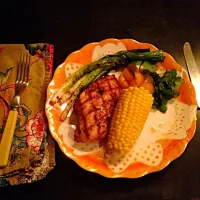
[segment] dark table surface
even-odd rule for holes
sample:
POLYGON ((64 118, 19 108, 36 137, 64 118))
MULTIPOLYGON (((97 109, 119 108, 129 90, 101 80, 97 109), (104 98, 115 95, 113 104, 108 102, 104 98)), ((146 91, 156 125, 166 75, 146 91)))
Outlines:
MULTIPOLYGON (((46 42, 55 44, 55 54, 54 69, 63 61, 69 53, 78 49, 89 42, 98 41, 111 37, 116 38, 133 38, 139 41, 151 43, 169 53, 175 58, 178 63, 185 67, 184 59, 182 49, 184 42, 189 41, 192 46, 197 63, 200 65, 200 0, 159 0, 155 1, 135 0, 102 0, 64 1, 56 0, 20 1, 2 0, 0 6, 0 43, 23 43, 46 42)), ((54 170, 44 179, 36 183, 0 189, 0 199, 9 199, 34 200, 45 199, 68 200, 78 199, 81 200, 129 200, 144 199, 152 200, 163 199, 178 199, 182 200, 189 199, 197 200, 200 199, 200 123, 197 123, 197 129, 194 137, 181 157, 174 161, 166 168, 160 172, 154 173, 138 179, 108 179, 96 174, 88 172, 82 169, 64 155, 57 146, 56 153, 56 160, 57 164, 54 170)))

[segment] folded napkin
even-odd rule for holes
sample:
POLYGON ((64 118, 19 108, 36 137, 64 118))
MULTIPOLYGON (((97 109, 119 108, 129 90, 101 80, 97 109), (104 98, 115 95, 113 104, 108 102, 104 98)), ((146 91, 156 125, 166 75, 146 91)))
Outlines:
POLYGON ((39 43, 37 44, 0 44, 0 141, 2 135, 9 111, 15 92, 15 82, 17 70, 17 64, 19 56, 19 52, 28 52, 31 54, 30 79, 29 84, 21 96, 21 100, 15 132, 12 143, 8 166, 4 169, 0 169, 0 186, 16 185, 17 184, 30 183, 44 178, 55 166, 55 158, 54 143, 51 137, 47 132, 47 120, 45 116, 45 106, 46 90, 51 78, 52 70, 54 47, 53 45, 44 43, 39 43))

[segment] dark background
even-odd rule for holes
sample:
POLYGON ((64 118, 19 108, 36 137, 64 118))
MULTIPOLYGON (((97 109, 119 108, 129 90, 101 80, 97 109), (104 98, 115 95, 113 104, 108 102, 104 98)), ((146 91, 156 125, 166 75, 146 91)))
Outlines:
MULTIPOLYGON (((79 2, 75 0, 68 1, 52 0, 16 1, 0 0, 0 43, 25 43, 44 42, 53 43, 55 46, 55 54, 54 69, 66 58, 68 54, 80 48, 84 45, 90 42, 99 41, 108 38, 132 38, 139 41, 151 43, 169 53, 175 58, 177 62, 185 67, 184 59, 182 50, 184 42, 190 41, 197 63, 200 64, 200 0, 158 0, 154 1, 146 0, 83 0, 79 2)), ((163 200, 184 200, 188 199, 196 200, 200 200, 200 123, 198 123, 196 133, 183 155, 163 170, 138 179, 108 179, 86 171, 82 169, 66 157, 57 146, 56 157, 57 167, 44 179, 36 183, 0 189, 0 199, 5 199, 38 200, 42 199, 71 200, 138 200, 163 200)))

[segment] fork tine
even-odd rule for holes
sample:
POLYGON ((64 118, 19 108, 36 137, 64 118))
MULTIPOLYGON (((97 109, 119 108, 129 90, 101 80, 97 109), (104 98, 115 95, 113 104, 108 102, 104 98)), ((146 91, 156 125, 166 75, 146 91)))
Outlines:
POLYGON ((26 75, 27 61, 27 54, 22 55, 24 56, 23 65, 23 73, 22 82, 25 83, 26 79, 26 75))
POLYGON ((19 53, 19 56, 17 68, 17 73, 16 82, 19 82, 20 81, 20 77, 22 65, 22 55, 23 54, 19 53))
POLYGON ((26 77, 27 65, 27 54, 25 52, 24 57, 24 72, 23 76, 24 74, 23 79, 23 83, 27 82, 26 81, 26 77))
POLYGON ((26 60, 25 62, 25 57, 23 53, 22 55, 22 58, 21 69, 20 73, 21 72, 20 74, 20 78, 19 82, 21 82, 22 83, 24 79, 24 74, 25 64, 26 60))
POLYGON ((30 61, 30 56, 28 53, 26 56, 26 61, 25 74, 25 78, 24 80, 27 84, 29 81, 29 75, 30 61))

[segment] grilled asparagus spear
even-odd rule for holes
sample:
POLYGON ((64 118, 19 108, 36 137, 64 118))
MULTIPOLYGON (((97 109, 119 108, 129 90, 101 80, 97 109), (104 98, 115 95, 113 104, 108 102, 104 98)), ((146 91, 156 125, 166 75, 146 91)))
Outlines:
POLYGON ((98 68, 91 72, 92 73, 87 74, 80 79, 69 89, 67 93, 63 94, 61 98, 58 100, 59 104, 63 104, 64 102, 68 101, 75 91, 77 91, 77 89, 81 89, 80 90, 84 87, 85 87, 95 79, 104 69, 102 68, 98 68))
POLYGON ((68 98, 67 104, 65 108, 60 117, 61 122, 62 121, 65 121, 66 117, 67 119, 68 114, 74 103, 81 90, 79 89, 81 88, 77 88, 73 94, 69 100, 68 98))
POLYGON ((136 53, 129 51, 121 51, 117 53, 117 55, 121 55, 125 57, 126 57, 127 60, 136 61, 146 61, 157 62, 161 62, 163 61, 165 57, 164 58, 163 51, 161 50, 156 50, 158 51, 153 51, 140 53, 136 53))

